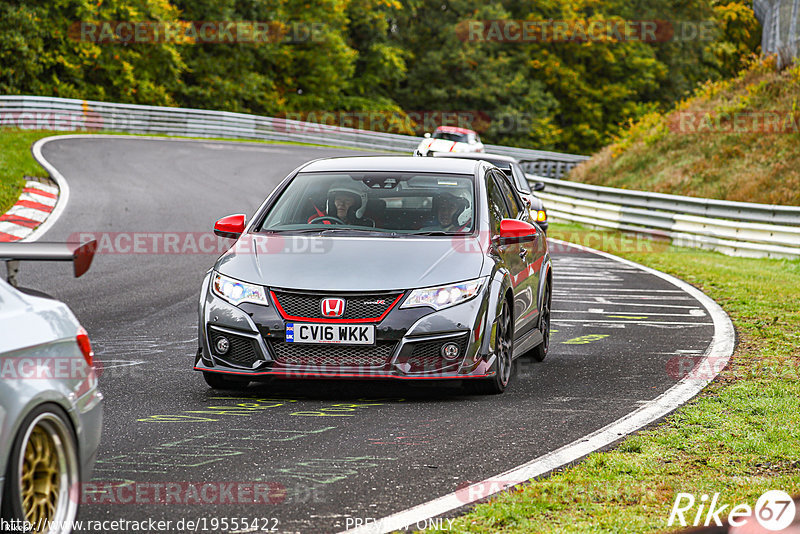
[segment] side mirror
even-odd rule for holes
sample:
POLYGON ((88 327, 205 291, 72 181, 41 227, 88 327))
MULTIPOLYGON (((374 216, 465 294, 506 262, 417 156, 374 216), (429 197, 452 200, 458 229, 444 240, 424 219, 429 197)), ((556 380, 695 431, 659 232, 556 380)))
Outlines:
POLYGON ((431 134, 426 132, 425 134, 424 132, 424 138, 430 138, 431 136, 431 134))
POLYGON ((244 231, 246 216, 243 214, 237 214, 221 218, 214 224, 214 232, 217 236, 234 239, 238 239, 244 231))
POLYGON ((532 190, 535 191, 543 191, 546 187, 545 183, 541 182, 535 182, 533 185, 532 190))
POLYGON ((520 243, 532 241, 536 238, 538 232, 535 226, 527 222, 515 219, 502 219, 500 225, 500 231, 498 239, 500 245, 506 245, 514 243, 520 243))

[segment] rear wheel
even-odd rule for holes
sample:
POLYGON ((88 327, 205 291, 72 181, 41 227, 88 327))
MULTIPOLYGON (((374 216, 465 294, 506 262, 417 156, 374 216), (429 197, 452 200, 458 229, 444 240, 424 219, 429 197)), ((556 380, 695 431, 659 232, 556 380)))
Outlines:
POLYGON ((469 383, 473 392, 481 394, 499 394, 504 392, 511 378, 514 366, 513 355, 513 317, 508 302, 504 298, 500 314, 497 316, 494 353, 495 359, 492 369, 495 373, 493 377, 488 379, 469 383))
POLYGON ((551 293, 548 282, 546 283, 544 289, 543 301, 539 327, 543 340, 539 345, 530 351, 530 354, 533 359, 539 362, 543 361, 547 356, 549 349, 549 342, 551 323, 551 293))
MULTIPOLYGON (((55 524, 71 524, 77 515, 78 501, 76 494, 70 495, 80 484, 79 463, 76 437, 65 412, 55 404, 43 404, 26 416, 12 445, 6 476, 2 507, 2 516, 5 521, 26 521, 34 525, 55 524)), ((71 527, 66 530, 55 530, 52 532, 68 532, 71 527)))
POLYGON ((230 378, 221 373, 209 372, 204 371, 203 376, 208 386, 215 389, 239 389, 248 383, 244 381, 230 378))

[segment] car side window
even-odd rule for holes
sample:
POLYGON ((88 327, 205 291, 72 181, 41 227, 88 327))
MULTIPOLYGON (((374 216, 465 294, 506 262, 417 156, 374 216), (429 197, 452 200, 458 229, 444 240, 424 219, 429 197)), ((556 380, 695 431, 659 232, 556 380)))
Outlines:
POLYGON ((521 206, 513 189, 505 175, 499 173, 495 173, 495 177, 498 181, 499 187, 505 200, 511 218, 517 218, 521 210, 521 206))
POLYGON ((509 212, 503 197, 503 192, 497 184, 495 180, 495 175, 490 171, 487 175, 487 180, 488 204, 491 220, 493 232, 495 234, 499 233, 500 221, 505 218, 509 218, 509 212))

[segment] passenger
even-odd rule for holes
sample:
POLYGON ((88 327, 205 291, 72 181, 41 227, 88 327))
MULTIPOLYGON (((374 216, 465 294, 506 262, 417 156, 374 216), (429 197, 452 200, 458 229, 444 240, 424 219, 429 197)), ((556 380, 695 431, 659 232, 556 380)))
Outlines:
POLYGON ((470 225, 470 219, 463 224, 459 223, 459 218, 469 206, 469 202, 465 198, 446 192, 437 195, 434 199, 433 204, 433 209, 435 218, 434 225, 425 228, 422 230, 456 232, 462 231, 470 225))

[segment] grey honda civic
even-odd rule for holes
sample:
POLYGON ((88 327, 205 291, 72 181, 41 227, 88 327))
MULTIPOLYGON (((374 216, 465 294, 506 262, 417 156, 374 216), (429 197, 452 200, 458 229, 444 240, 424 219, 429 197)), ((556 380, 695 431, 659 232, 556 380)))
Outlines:
POLYGON ((199 305, 199 345, 194 366, 212 388, 235 388, 251 381, 276 378, 459 380, 474 393, 502 394, 511 379, 516 357, 544 360, 549 348, 552 271, 547 242, 504 172, 484 161, 393 156, 322 158, 295 169, 266 199, 249 222, 244 215, 232 215, 215 222, 214 233, 234 241, 204 278, 199 305))

